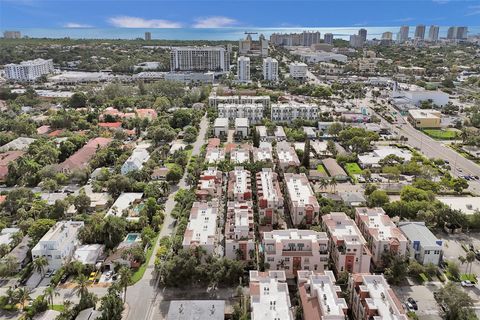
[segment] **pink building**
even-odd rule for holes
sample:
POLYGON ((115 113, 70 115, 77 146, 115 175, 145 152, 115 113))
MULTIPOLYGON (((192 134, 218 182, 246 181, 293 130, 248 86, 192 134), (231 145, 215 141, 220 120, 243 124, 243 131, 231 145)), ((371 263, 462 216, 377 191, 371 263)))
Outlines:
POLYGON ((197 199, 201 201, 206 201, 214 199, 220 199, 222 195, 222 176, 223 176, 222 172, 213 167, 211 167, 206 170, 204 170, 201 174, 197 185, 196 194, 197 199))
POLYGON ((287 201, 293 225, 297 226, 301 224, 310 225, 318 219, 319 212, 320 208, 316 196, 311 187, 307 177, 304 173, 299 174, 285 173, 284 176, 288 197, 287 201))
POLYGON ((234 171, 229 172, 228 185, 228 199, 234 201, 244 201, 251 200, 252 196, 251 177, 250 172, 246 170, 242 167, 235 167, 234 171))
POLYGON ((261 225, 272 225, 278 223, 279 216, 284 214, 284 200, 278 180, 278 175, 269 168, 263 168, 262 171, 257 173, 256 176, 257 193, 259 217, 261 225))
POLYGON ((241 202, 233 201, 229 201, 227 205, 227 211, 225 227, 225 254, 228 259, 250 260, 254 257, 255 247, 254 218, 252 201, 245 201, 241 202))

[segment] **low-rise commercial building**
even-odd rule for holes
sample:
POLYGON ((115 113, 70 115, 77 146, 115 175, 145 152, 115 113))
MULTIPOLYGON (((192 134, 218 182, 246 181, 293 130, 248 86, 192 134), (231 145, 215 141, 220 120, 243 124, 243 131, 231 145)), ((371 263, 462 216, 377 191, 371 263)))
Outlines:
POLYGON ((415 128, 441 128, 441 116, 442 118, 441 112, 437 110, 428 109, 412 109, 408 111, 408 118, 415 128))
POLYGON ((287 192, 287 202, 294 227, 303 224, 310 225, 318 219, 319 212, 320 208, 314 192, 311 187, 307 177, 304 173, 297 174, 289 173, 285 173, 284 175, 287 192))
POLYGON ((184 238, 182 244, 184 249, 188 249, 198 247, 202 247, 208 254, 213 255, 217 253, 217 219, 219 207, 217 201, 212 201, 210 202, 194 202, 190 212, 189 221, 184 234, 184 238))
POLYGON ((225 254, 227 258, 242 260, 252 260, 255 256, 255 241, 253 205, 252 201, 245 201, 241 202, 235 201, 229 201, 227 204, 227 210, 225 228, 225 254))
POLYGON ((269 265, 271 270, 284 270, 288 278, 296 276, 297 272, 303 270, 322 271, 327 269, 329 256, 328 247, 328 238, 325 232, 318 232, 311 230, 286 229, 288 230, 274 230, 270 232, 264 232, 262 245, 264 250, 264 256, 265 262, 269 265))
POLYGON ((275 173, 271 168, 263 168, 262 171, 257 173, 256 176, 257 193, 259 217, 261 225, 272 225, 278 223, 280 214, 283 216, 284 208, 284 198, 281 191, 277 173, 275 173))
POLYGON ((32 250, 32 256, 33 260, 43 257, 47 259, 49 269, 59 269, 72 258, 76 248, 80 243, 77 237, 80 229, 84 226, 84 222, 80 221, 59 221, 43 236, 32 250))
POLYGON ((322 224, 328 234, 330 241, 330 253, 337 273, 345 271, 352 273, 365 273, 370 271, 370 263, 372 255, 367 247, 367 243, 354 221, 347 216, 344 212, 333 212, 322 217, 322 224))
POLYGON ((203 171, 200 176, 195 193, 198 200, 205 201, 209 201, 213 199, 221 199, 222 193, 222 184, 223 176, 222 172, 218 170, 214 167, 209 167, 208 169, 203 171))
POLYGON ((303 312, 303 319, 308 320, 343 320, 347 318, 348 308, 347 301, 343 298, 341 298, 342 294, 340 286, 336 285, 336 280, 332 271, 317 272, 309 270, 298 271, 298 289, 303 312))
POLYGON ((408 241, 401 231, 396 226, 382 208, 378 207, 373 208, 361 207, 359 208, 355 208, 355 221, 366 241, 369 249, 372 254, 372 261, 377 268, 381 268, 385 265, 384 260, 384 254, 395 256, 406 256, 407 252, 407 247, 408 241))
POLYGON ((305 104, 293 102, 278 104, 273 104, 271 108, 271 120, 275 122, 284 122, 289 123, 297 119, 301 119, 305 120, 314 121, 318 120, 318 117, 320 113, 320 109, 317 105, 309 104, 305 104))
POLYGON ((411 152, 406 149, 401 149, 396 147, 384 146, 378 146, 375 150, 366 154, 360 155, 359 154, 358 159, 359 165, 363 168, 380 167, 380 161, 389 155, 394 155, 402 159, 406 162, 411 160, 412 156, 411 152))
POLYGON ((400 301, 388 283, 383 275, 359 274, 352 274, 349 280, 350 306, 354 320, 370 319, 395 320, 408 320, 404 310, 400 301))
POLYGON ((250 280, 249 284, 251 312, 251 320, 294 320, 293 311, 292 312, 288 287, 284 271, 278 271, 260 272, 255 270, 251 270, 249 276, 250 280))
POLYGON ((434 265, 438 265, 442 259, 443 255, 443 241, 439 239, 426 227, 425 222, 399 222, 399 228, 408 240, 408 251, 411 258, 416 259, 419 263, 424 264, 433 263, 434 265))
POLYGON ((228 189, 228 199, 232 201, 244 201, 251 200, 252 196, 251 177, 251 173, 242 167, 236 167, 233 171, 229 172, 228 189))

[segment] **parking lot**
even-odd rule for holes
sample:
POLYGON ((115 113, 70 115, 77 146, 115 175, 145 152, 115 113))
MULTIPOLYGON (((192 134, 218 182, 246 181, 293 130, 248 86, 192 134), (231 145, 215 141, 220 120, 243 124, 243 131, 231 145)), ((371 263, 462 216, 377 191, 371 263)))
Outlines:
POLYGON ((412 284, 408 286, 394 286, 393 288, 399 299, 403 304, 410 296, 417 302, 418 308, 416 313, 420 319, 431 320, 438 320, 442 319, 440 315, 440 309, 435 299, 434 298, 433 293, 441 288, 441 283, 431 282, 424 285, 420 285, 412 284))
MULTIPOLYGON (((456 261, 459 265, 461 273, 464 273, 466 269, 466 264, 462 265, 458 259, 459 256, 465 256, 466 254, 465 250, 462 247, 462 243, 468 245, 472 243, 476 250, 480 250, 480 234, 476 233, 451 235, 444 232, 442 232, 435 234, 438 238, 444 241, 444 259, 456 261)), ((472 273, 480 276, 480 261, 475 260, 472 265, 472 273)))

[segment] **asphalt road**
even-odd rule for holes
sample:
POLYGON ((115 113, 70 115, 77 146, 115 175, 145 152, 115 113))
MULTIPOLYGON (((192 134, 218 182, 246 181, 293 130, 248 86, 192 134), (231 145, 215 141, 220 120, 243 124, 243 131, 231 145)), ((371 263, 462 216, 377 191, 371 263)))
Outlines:
MULTIPOLYGON (((125 319, 132 320, 138 320, 161 319, 160 306, 163 299, 163 289, 158 287, 158 281, 155 275, 154 265, 156 253, 159 246, 159 241, 162 237, 171 235, 174 230, 174 220, 170 215, 175 205, 174 197, 178 190, 187 188, 186 179, 186 171, 184 175, 172 192, 165 204, 165 216, 164 223, 160 232, 160 236, 157 241, 145 273, 142 279, 134 285, 128 288, 127 293, 127 305, 125 319)), ((206 143, 206 135, 208 127, 208 121, 205 114, 201 121, 199 133, 196 141, 193 145, 192 156, 199 154, 203 145, 206 143)))

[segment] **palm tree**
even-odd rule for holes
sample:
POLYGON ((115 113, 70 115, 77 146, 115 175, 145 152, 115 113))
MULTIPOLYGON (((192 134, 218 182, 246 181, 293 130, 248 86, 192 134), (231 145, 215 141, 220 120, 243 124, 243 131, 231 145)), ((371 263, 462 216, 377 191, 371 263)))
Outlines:
POLYGON ((468 130, 464 128, 464 129, 461 130, 460 136, 462 140, 463 143, 465 143, 469 136, 468 130))
POLYGON ((47 298, 47 301, 49 301, 51 306, 52 306, 53 309, 53 300, 54 296, 59 296, 59 293, 53 287, 49 286, 44 290, 44 296, 48 297, 47 298))
POLYGON ((124 296, 123 300, 124 302, 126 301, 127 287, 131 284, 132 280, 132 274, 130 269, 124 266, 120 268, 119 273, 119 284, 124 290, 124 296))
POLYGON ((27 301, 31 299, 30 294, 31 292, 29 288, 25 287, 18 289, 18 298, 19 302, 22 306, 22 309, 25 310, 25 305, 27 301))
POLYGON ((76 292, 77 296, 81 299, 87 295, 88 293, 88 286, 89 282, 87 277, 83 274, 80 274, 75 280, 75 281, 77 285, 74 290, 76 292))
MULTIPOLYGON (((466 258, 463 256, 459 256, 458 259, 462 265, 466 262, 466 258)), ((468 263, 465 271, 466 273, 468 268, 468 263)))
POLYGON ((320 182, 320 186, 321 190, 326 190, 327 186, 329 185, 329 181, 328 183, 327 179, 321 179, 320 182))
POLYGON ((470 268, 469 267, 470 273, 469 271, 470 275, 472 272, 471 270, 473 262, 475 261, 476 257, 474 252, 473 251, 469 251, 466 255, 466 257, 467 267, 469 264, 470 268))
POLYGON ((337 184, 337 181, 335 177, 333 177, 330 181, 330 183, 329 183, 332 188, 333 192, 334 193, 335 193, 337 184))
POLYGON ((161 191, 162 191, 163 196, 166 196, 170 191, 170 184, 166 181, 162 181, 159 186, 161 191))
POLYGON ((39 283, 36 285, 38 286, 42 280, 44 276, 45 271, 45 267, 48 266, 48 260, 45 258, 47 257, 39 257, 33 261, 33 267, 35 271, 41 274, 41 277, 39 283))

